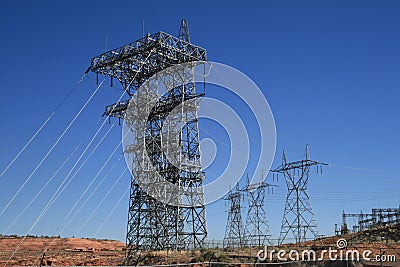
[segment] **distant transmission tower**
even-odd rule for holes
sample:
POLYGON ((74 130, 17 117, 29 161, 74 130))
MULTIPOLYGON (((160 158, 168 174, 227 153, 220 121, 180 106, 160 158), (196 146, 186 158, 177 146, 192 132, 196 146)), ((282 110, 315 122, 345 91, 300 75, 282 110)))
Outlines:
POLYGON ((266 189, 270 190, 273 185, 267 183, 263 181, 259 183, 254 184, 250 184, 249 178, 247 175, 246 182, 246 187, 242 190, 247 194, 248 208, 246 222, 246 239, 249 246, 257 246, 272 245, 268 222, 266 217, 265 204, 265 199, 266 189))
POLYGON ((285 151, 283 154, 282 165, 271 172, 280 173, 284 175, 288 190, 286 199, 286 203, 281 227, 280 236, 278 242, 281 245, 286 238, 290 231, 291 232, 296 242, 301 242, 306 241, 308 233, 311 233, 314 238, 318 238, 317 227, 311 205, 309 196, 307 192, 307 184, 308 186, 310 168, 314 166, 317 168, 317 174, 321 168, 321 165, 327 165, 327 164, 315 161, 309 159, 309 149, 307 144, 306 146, 305 155, 303 160, 292 162, 287 162, 285 151))
POLYGON ((133 144, 124 148, 124 153, 128 153, 132 162, 132 172, 127 231, 126 265, 132 265, 137 250, 162 250, 192 248, 201 248, 207 235, 203 186, 205 175, 201 170, 197 113, 199 98, 205 94, 197 93, 192 71, 176 65, 183 63, 201 61, 206 61, 206 50, 190 43, 187 20, 182 20, 179 38, 162 32, 146 36, 134 42, 110 51, 92 59, 90 70, 97 74, 109 76, 118 80, 130 98, 106 107, 105 115, 123 119, 133 133, 133 144), (174 194, 166 197, 174 200, 177 205, 172 205, 154 198, 141 188, 139 181, 146 181, 148 187, 158 191, 161 186, 154 179, 157 175, 185 191, 183 194, 174 194), (163 96, 158 93, 158 83, 145 83, 154 75, 172 66, 178 66, 171 70, 162 82, 167 89, 163 96), (135 116, 149 111, 144 124, 140 125, 135 116), (144 101, 151 95, 158 96, 158 103, 144 101), (166 155, 162 148, 168 148, 170 154, 166 155), (149 157, 144 158, 144 150, 149 157), (179 112, 173 112, 179 106, 179 112))
POLYGON ((244 247, 246 245, 245 234, 245 229, 242 222, 241 209, 242 193, 239 189, 238 185, 236 185, 235 189, 233 189, 229 192, 227 197, 225 199, 228 203, 229 208, 228 209, 228 217, 225 234, 223 241, 223 246, 226 248, 244 247))

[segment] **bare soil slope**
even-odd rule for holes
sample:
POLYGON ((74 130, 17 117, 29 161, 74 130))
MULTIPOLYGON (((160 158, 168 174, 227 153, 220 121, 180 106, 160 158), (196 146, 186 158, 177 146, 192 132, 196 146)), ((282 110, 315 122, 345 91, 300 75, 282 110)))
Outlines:
POLYGON ((7 262, 7 266, 24 265, 39 265, 44 254, 43 265, 56 265, 60 266, 73 265, 79 266, 88 265, 117 265, 123 263, 125 245, 121 241, 109 240, 83 239, 82 238, 28 237, 24 240, 20 237, 2 237, 0 240, 0 265, 4 266, 7 262))

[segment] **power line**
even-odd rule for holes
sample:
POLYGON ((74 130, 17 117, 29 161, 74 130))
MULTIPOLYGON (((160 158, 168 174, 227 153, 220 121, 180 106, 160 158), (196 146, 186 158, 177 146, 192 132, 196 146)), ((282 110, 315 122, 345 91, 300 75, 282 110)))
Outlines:
POLYGON ((3 176, 14 163, 32 142, 36 137, 42 130, 56 113, 58 110, 65 102, 75 89, 81 82, 87 74, 86 72, 71 89, 57 106, 53 111, 45 120, 38 129, 28 141, 15 156, 0 174, 0 178, 3 176))
MULTIPOLYGON (((95 208, 93 210, 85 221, 80 227, 78 231, 76 233, 76 237, 80 232, 86 225, 92 217, 97 211, 107 197, 118 183, 126 172, 127 170, 127 168, 125 168, 123 172, 120 175, 114 182, 107 192, 102 198, 95 208)), ((95 192, 95 191, 96 190, 92 191, 95 192)))
POLYGON ((51 179, 48 179, 44 186, 42 186, 40 190, 34 197, 24 208, 6 229, 3 233, 3 235, 9 230, 22 215, 31 205, 37 198, 45 189, 47 186, 55 177, 59 172, 71 158, 73 155, 77 150, 82 143, 82 142, 75 147, 75 148, 71 153, 64 161, 50 178, 51 179))
MULTIPOLYGON (((85 205, 87 201, 85 201, 85 203, 81 205, 80 209, 69 219, 67 223, 65 223, 59 233, 61 234, 74 219, 77 215, 81 209, 85 205)), ((55 202, 62 192, 62 191, 57 195, 56 195, 60 188, 60 186, 53 195, 52 199, 50 201, 50 206, 55 202)), ((79 200, 75 202, 74 206, 72 207, 68 213, 69 214, 71 214, 74 209, 81 198, 79 200)), ((108 163, 108 160, 103 164, 102 168, 103 170, 104 166, 108 163)), ((115 149, 113 155, 118 147, 121 145, 119 144, 118 144, 115 149)), ((54 241, 54 240, 47 246, 48 248, 54 241)), ((97 176, 91 181, 93 182, 94 180, 97 176)), ((103 138, 100 142, 105 138, 103 136, 103 138)), ((111 172, 111 169, 107 175, 111 172)), ((116 165, 114 163, 114 165, 112 168, 116 165)), ((66 215, 65 220, 67 217, 66 215)), ((107 135, 106 133, 105 137, 107 135)), ((91 155, 90 153, 89 157, 91 155)), ((68 186, 68 185, 69 184, 65 185, 68 186)), ((49 208, 48 206, 47 210, 49 208)), ((97 146, 96 147, 97 149, 97 146)), ((65 187, 64 188, 65 190, 65 187)))
MULTIPOLYGON (((90 194, 80 206, 73 216, 74 217, 80 212, 89 200, 92 197, 99 187, 101 185, 111 172, 115 166, 117 162, 120 160, 123 155, 121 155, 118 160, 118 161, 113 164, 113 165, 109 170, 109 172, 105 175, 97 186, 92 190, 90 194)), ((95 177, 90 184, 81 195, 81 196, 75 204, 73 208, 71 210, 78 204, 83 197, 88 191, 91 186, 97 178, 107 164, 114 155, 120 145, 119 143, 118 145, 115 150, 114 150, 110 156, 105 162, 98 172, 95 177)))
POLYGON ((58 138, 53 144, 49 150, 42 159, 39 163, 34 169, 25 181, 6 205, 0 213, 0 217, 5 211, 11 204, 18 195, 29 181, 44 162, 64 136, 88 104, 90 102, 101 86, 103 84, 104 80, 103 80, 88 99, 66 128, 58 138))
POLYGON ((95 233, 94 236, 97 236, 98 233, 104 225, 109 219, 114 212, 117 207, 118 207, 125 196, 129 191, 130 188, 128 187, 121 196, 120 198, 114 206, 107 216, 102 222, 102 223, 98 228, 95 233))
POLYGON ((329 166, 343 168, 357 170, 369 172, 378 172, 387 173, 391 173, 399 175, 400 173, 400 171, 383 170, 373 169, 361 168, 357 167, 345 166, 341 165, 329 164, 329 166))

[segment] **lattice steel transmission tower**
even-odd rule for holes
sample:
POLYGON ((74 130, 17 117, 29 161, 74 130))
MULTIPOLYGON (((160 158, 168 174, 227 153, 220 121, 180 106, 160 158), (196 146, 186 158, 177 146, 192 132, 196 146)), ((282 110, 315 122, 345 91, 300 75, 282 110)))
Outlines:
POLYGON ((304 159, 299 161, 291 162, 287 162, 285 151, 283 154, 282 165, 271 172, 280 173, 284 175, 288 191, 287 194, 285 208, 281 227, 280 236, 278 242, 281 245, 286 238, 290 231, 293 235, 295 242, 301 242, 306 241, 307 235, 312 234, 314 238, 318 238, 317 226, 315 220, 307 190, 309 178, 309 174, 311 167, 316 167, 318 172, 322 173, 321 169, 322 165, 329 165, 327 164, 311 160, 309 157, 309 149, 307 144, 306 146, 304 159))
POLYGON ((249 246, 257 246, 272 245, 270 232, 265 209, 265 198, 266 190, 273 190, 273 185, 265 182, 265 181, 258 183, 254 184, 250 184, 249 178, 247 175, 246 182, 246 186, 241 190, 246 193, 248 204, 248 208, 246 220, 246 230, 245 239, 249 246))
POLYGON ((106 107, 105 115, 122 119, 132 133, 132 142, 123 149, 127 153, 132 169, 127 234, 126 264, 133 264, 137 250, 177 250, 187 248, 201 248, 207 235, 206 224, 203 185, 205 174, 202 170, 200 158, 197 111, 200 99, 205 94, 197 90, 194 82, 193 65, 200 61, 206 61, 206 50, 190 42, 187 20, 182 20, 179 38, 163 32, 146 36, 136 41, 105 53, 92 59, 90 70, 99 75, 105 75, 118 80, 129 98, 106 107), (177 187, 178 191, 162 191, 168 183, 177 187), (166 89, 164 93, 160 93, 161 83, 166 89), (160 73, 164 73, 160 81, 156 81, 160 73), (140 116, 147 113, 146 117, 140 116))
POLYGON ((223 246, 226 248, 244 247, 247 243, 245 239, 245 229, 243 226, 241 211, 241 202, 243 199, 243 193, 239 189, 238 183, 235 188, 230 191, 225 199, 228 203, 229 208, 228 209, 228 216, 225 234, 223 241, 223 246))

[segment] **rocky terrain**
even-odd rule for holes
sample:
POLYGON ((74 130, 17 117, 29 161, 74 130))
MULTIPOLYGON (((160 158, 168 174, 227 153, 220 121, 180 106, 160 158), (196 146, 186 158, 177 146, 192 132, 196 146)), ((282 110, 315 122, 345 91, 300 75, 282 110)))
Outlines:
MULTIPOLYGON (((13 236, 11 237, 0 237, 0 266, 82 266, 114 266, 123 264, 125 253, 125 244, 119 241, 111 240, 101 240, 82 238, 35 237, 24 238, 13 236)), ((190 266, 209 266, 211 262, 224 262, 223 266, 255 266, 257 251, 261 248, 223 249, 214 249, 174 252, 168 251, 141 252, 135 264, 149 266, 188 263, 197 263, 190 266), (250 264, 236 264, 247 262, 250 264)), ((395 255, 397 261, 383 263, 382 266, 392 267, 400 266, 400 242, 386 242, 391 239, 386 235, 384 240, 366 242, 364 236, 372 233, 363 233, 363 235, 357 234, 345 235, 340 237, 349 241, 347 246, 343 251, 356 249, 361 252, 368 249, 372 251, 372 255, 395 255)), ((277 247, 271 247, 267 249, 283 250, 287 251, 294 249, 301 251, 307 249, 315 250, 318 256, 324 250, 331 248, 335 249, 339 238, 335 236, 297 244, 287 244, 277 247)), ((283 266, 288 267, 295 266, 310 267, 321 266, 340 267, 344 266, 361 267, 376 267, 381 266, 380 262, 373 261, 367 262, 362 260, 358 262, 348 261, 330 261, 324 256, 325 260, 317 262, 286 262, 283 266)), ((215 263, 210 266, 222 266, 220 263, 215 263)), ((280 266, 274 257, 275 266, 280 266)), ((392 233, 390 229, 386 232, 392 233)))
POLYGON ((27 237, 24 241, 22 237, 0 237, 0 266, 33 265, 56 265, 61 266, 74 265, 78 266, 91 265, 117 265, 122 263, 124 258, 124 250, 125 246, 122 242, 113 240, 99 240, 93 239, 71 238, 43 237, 27 237))

